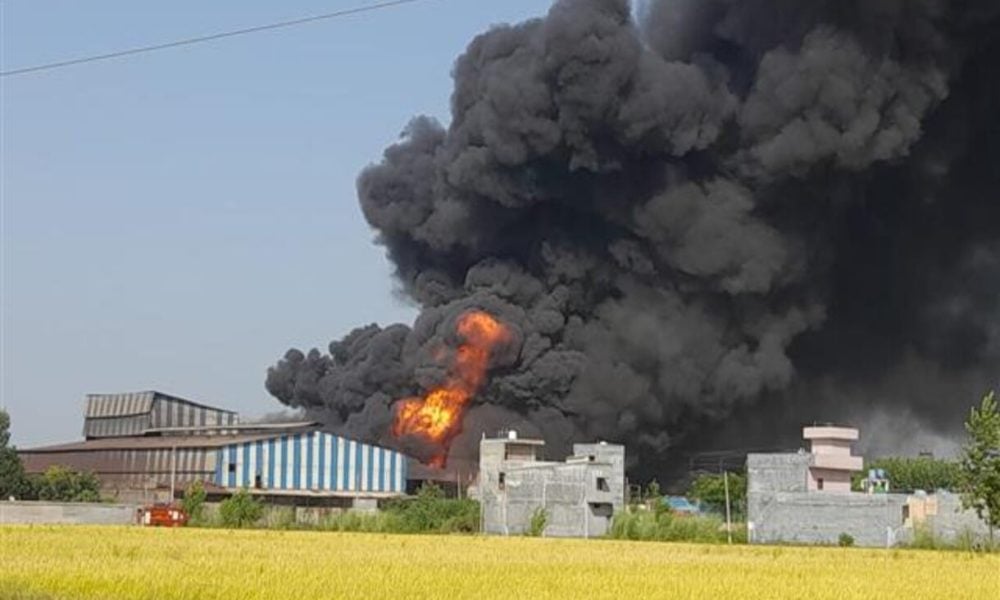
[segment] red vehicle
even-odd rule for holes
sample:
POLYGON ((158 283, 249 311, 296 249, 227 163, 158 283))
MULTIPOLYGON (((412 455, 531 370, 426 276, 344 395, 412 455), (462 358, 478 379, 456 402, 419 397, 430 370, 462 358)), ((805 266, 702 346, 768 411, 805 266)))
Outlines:
POLYGON ((177 506, 158 503, 159 504, 148 505, 138 509, 137 514, 139 524, 143 526, 154 526, 175 527, 187 525, 188 516, 184 510, 177 506))

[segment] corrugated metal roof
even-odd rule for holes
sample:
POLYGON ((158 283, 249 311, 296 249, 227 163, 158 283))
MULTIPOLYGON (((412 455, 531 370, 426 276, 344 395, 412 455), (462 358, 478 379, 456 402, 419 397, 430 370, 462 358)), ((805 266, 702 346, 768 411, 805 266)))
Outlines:
POLYGON ((18 454, 46 453, 120 449, 181 448, 212 447, 219 447, 231 444, 262 439, 269 439, 282 434, 279 433, 258 433, 254 434, 195 436, 141 436, 95 439, 69 443, 22 449, 18 450, 18 454))
POLYGON ((301 421, 299 422, 265 423, 244 423, 228 425, 180 426, 171 427, 151 428, 147 429, 145 433, 195 432, 200 431, 214 431, 223 430, 244 431, 251 430, 285 432, 289 430, 305 429, 317 427, 322 424, 315 421, 301 421))
POLYGON ((135 415, 110 417, 92 417, 84 419, 83 434, 85 438, 118 437, 136 436, 141 435, 149 427, 150 418, 148 414, 139 414, 135 415))
POLYGON ((149 413, 152 409, 155 392, 147 391, 143 392, 107 394, 87 394, 86 399, 85 418, 99 418, 127 416, 149 413))
POLYGON ((183 404, 194 407, 236 415, 235 411, 228 410, 206 405, 173 395, 153 390, 139 392, 86 394, 85 418, 102 418, 135 415, 152 412, 154 400, 159 399, 183 404))
POLYGON ((170 394, 157 391, 151 392, 158 398, 160 398, 185 404, 195 407, 200 408, 227 413, 235 415, 236 411, 230 410, 208 405, 170 394))

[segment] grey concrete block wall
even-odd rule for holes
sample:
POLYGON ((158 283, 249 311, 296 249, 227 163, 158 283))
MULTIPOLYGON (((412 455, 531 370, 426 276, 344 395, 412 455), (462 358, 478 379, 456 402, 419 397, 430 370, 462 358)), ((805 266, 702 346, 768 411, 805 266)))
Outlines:
POLYGON ((748 527, 752 527, 751 538, 754 543, 770 543, 787 542, 809 544, 837 544, 841 533, 850 535, 858 546, 880 546, 893 545, 907 538, 909 532, 904 528, 903 507, 906 502, 906 495, 886 494, 873 495, 812 492, 778 492, 773 494, 752 494, 748 500, 748 527))
POLYGON ((810 455, 804 451, 796 453, 785 453, 763 454, 752 453, 747 455, 748 493, 759 492, 806 492, 810 455))
MULTIPOLYGON (((753 543, 773 543, 836 544, 841 534, 849 534, 859 546, 879 546, 894 545, 911 541, 914 534, 912 523, 907 524, 904 509, 910 496, 903 494, 872 494, 807 491, 807 472, 810 454, 802 452, 781 454, 749 454, 747 460, 748 480, 747 515, 750 538, 753 543)), ((962 510, 959 497, 948 493, 935 494, 938 507, 937 514, 928 516, 924 523, 938 538, 953 543, 959 536, 970 534, 976 538, 983 538, 989 533, 986 525, 971 512, 962 510)))
POLYGON ((138 505, 126 504, 76 503, 36 502, 16 502, 0 501, 0 524, 91 524, 128 525, 135 524, 138 505))
POLYGON ((981 520, 974 511, 963 509, 960 496, 946 492, 939 492, 935 494, 938 506, 936 514, 928 516, 926 522, 927 527, 938 537, 946 541, 953 542, 969 534, 974 540, 983 541, 989 538, 989 528, 985 521, 981 520))

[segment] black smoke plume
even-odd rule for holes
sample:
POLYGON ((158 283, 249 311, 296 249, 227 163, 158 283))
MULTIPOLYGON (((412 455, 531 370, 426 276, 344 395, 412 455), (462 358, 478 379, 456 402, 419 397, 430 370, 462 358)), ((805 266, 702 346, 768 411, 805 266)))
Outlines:
POLYGON ((496 27, 474 39, 455 64, 450 124, 419 116, 407 125, 400 140, 357 179, 361 209, 394 264, 402 290, 423 308, 414 325, 358 328, 324 352, 291 350, 268 372, 267 389, 285 405, 303 409, 340 432, 389 445, 393 401, 423 392, 443 379, 440 353, 456 346, 454 322, 469 307, 485 309, 516 330, 517 344, 493 360, 488 383, 467 415, 450 457, 472 459, 480 433, 512 427, 543 437, 560 452, 572 441, 602 439, 624 442, 639 473, 657 473, 680 453, 694 449, 793 443, 803 422, 902 412, 931 428, 949 430, 997 376, 1000 354, 1000 1, 988 0, 659 0, 632 7, 624 0, 560 0, 545 18, 496 27))

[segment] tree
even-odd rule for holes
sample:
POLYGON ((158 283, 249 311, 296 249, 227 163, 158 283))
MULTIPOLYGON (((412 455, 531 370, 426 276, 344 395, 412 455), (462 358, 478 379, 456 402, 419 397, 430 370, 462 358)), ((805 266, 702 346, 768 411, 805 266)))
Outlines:
MULTIPOLYGON (((710 511, 721 513, 725 511, 726 498, 725 493, 726 484, 723 474, 704 473, 698 476, 693 480, 687 493, 688 497, 696 499, 710 511)), ((746 503, 747 478, 745 474, 737 472, 729 472, 728 479, 730 501, 734 513, 741 516, 746 503)))
MULTIPOLYGON (((960 466, 958 462, 926 457, 885 457, 866 462, 866 469, 880 469, 884 470, 890 483, 890 491, 911 492, 919 489, 932 492, 939 489, 953 491, 958 489, 961 479, 960 466)), ((864 473, 857 473, 852 476, 852 484, 855 490, 861 490, 861 480, 868 474, 864 473)))
POLYGON ((6 410, 0 408, 0 500, 5 500, 11 497, 22 499, 30 495, 31 487, 15 448, 9 445, 10 437, 10 417, 6 410))
POLYGON ((219 509, 222 524, 227 527, 245 527, 253 525, 262 518, 264 509, 262 503, 256 499, 244 488, 234 494, 220 504, 219 509))
POLYGON ((186 489, 182 502, 182 507, 189 518, 189 522, 196 524, 200 522, 204 511, 204 504, 207 495, 202 481, 196 480, 186 489))
POLYGON ((993 530, 1000 525, 1000 413, 994 392, 990 392, 983 399, 979 407, 971 409, 969 419, 965 424, 969 439, 963 450, 961 464, 963 493, 962 498, 964 507, 973 509, 980 518, 986 522, 989 528, 991 543, 993 539, 993 530))
POLYGON ((46 501, 67 502, 100 502, 100 481, 91 473, 77 472, 63 466, 55 465, 48 468, 42 476, 36 479, 35 484, 38 499, 46 501))

